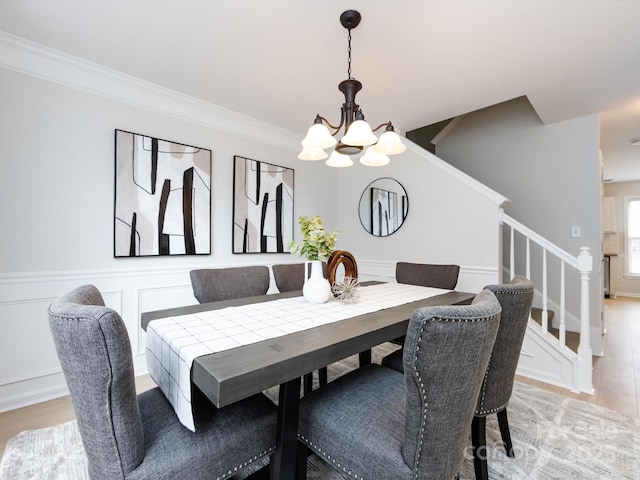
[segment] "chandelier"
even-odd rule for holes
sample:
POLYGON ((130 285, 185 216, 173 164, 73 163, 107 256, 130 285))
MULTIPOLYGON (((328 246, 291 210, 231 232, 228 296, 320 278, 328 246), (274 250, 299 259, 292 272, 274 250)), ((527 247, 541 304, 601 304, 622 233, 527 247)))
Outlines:
POLYGON ((336 126, 332 125, 328 120, 318 114, 302 142, 303 149, 297 157, 302 160, 323 160, 328 158, 326 165, 333 167, 345 167, 352 166, 353 162, 350 156, 365 152, 360 159, 360 163, 369 166, 383 166, 390 162, 389 156, 404 152, 406 148, 390 121, 382 124, 374 129, 366 122, 362 111, 359 105, 355 103, 356 93, 362 89, 362 84, 351 76, 351 30, 359 25, 361 18, 360 12, 353 10, 347 10, 341 14, 340 19, 342 26, 348 30, 348 79, 339 83, 338 88, 344 95, 345 100, 341 108, 340 124, 336 126), (345 133, 339 141, 334 137, 344 128, 345 133), (385 131, 378 137, 373 133, 385 126, 385 131), (330 157, 325 150, 334 147, 330 157))

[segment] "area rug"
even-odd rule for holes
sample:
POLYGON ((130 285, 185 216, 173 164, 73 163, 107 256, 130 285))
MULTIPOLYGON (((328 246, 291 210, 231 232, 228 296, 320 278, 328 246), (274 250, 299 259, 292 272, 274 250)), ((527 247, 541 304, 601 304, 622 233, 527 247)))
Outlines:
MULTIPOLYGON (((516 381, 508 412, 516 458, 507 458, 500 443, 500 436, 495 415, 487 419, 487 434, 489 477, 493 480, 505 479, 520 480, 586 480, 625 479, 640 480, 640 419, 625 415, 516 381)), ((75 421, 49 428, 23 432, 8 441, 0 468, 0 480, 89 480, 83 448, 75 421)), ((344 478, 312 454, 309 458, 308 479, 313 480, 340 480, 344 478)), ((357 356, 329 366, 329 379, 334 378, 357 366, 357 356)), ((474 480, 473 462, 468 451, 461 472, 461 480, 474 480)), ((374 348, 374 362, 390 350, 374 348)), ((275 397, 276 389, 266 393, 275 397)))

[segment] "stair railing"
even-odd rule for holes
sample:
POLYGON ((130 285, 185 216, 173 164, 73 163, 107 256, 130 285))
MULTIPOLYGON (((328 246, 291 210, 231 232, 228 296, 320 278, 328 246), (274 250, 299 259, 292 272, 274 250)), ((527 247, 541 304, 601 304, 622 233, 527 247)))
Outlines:
POLYGON ((547 254, 554 256, 560 261, 559 324, 559 343, 566 348, 566 306, 566 286, 565 265, 579 272, 580 282, 580 338, 577 356, 577 386, 580 391, 592 393, 592 351, 590 335, 590 319, 589 288, 590 276, 593 269, 593 258, 589 247, 584 246, 580 248, 580 252, 577 257, 573 256, 506 214, 502 211, 502 225, 506 225, 510 228, 509 235, 509 267, 510 279, 516 275, 515 231, 525 238, 525 276, 531 280, 531 242, 541 248, 542 254, 542 278, 540 287, 542 306, 541 329, 546 335, 551 335, 548 330, 548 301, 549 297, 548 288, 547 254))

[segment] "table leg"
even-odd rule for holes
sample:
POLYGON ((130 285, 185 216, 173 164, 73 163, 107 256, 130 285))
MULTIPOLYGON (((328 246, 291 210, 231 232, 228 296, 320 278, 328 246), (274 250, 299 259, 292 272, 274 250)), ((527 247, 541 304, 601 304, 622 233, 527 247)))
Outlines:
POLYGON ((297 433, 301 378, 299 377, 280 385, 276 438, 276 450, 271 459, 271 480, 294 480, 296 471, 297 433))
POLYGON ((372 364, 372 353, 370 349, 359 353, 359 366, 361 367, 372 364))

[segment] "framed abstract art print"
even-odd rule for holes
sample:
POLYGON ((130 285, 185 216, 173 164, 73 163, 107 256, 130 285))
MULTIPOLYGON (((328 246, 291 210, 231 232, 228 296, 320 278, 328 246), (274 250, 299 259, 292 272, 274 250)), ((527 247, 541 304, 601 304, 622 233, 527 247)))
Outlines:
POLYGON ((120 130, 115 130, 115 196, 114 257, 129 257, 171 255, 198 255, 211 253, 211 150, 120 130))
POLYGON ((239 156, 234 156, 234 175, 232 253, 288 253, 287 248, 293 237, 294 169, 271 164, 239 156))

